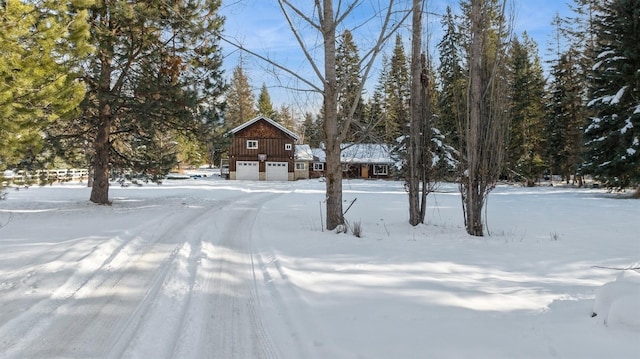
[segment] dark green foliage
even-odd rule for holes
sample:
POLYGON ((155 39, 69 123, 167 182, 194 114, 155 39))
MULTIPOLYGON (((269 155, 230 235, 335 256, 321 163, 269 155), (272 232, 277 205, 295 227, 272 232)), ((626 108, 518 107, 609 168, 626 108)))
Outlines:
POLYGON ((361 141, 368 136, 367 128, 362 125, 365 107, 360 88, 361 78, 360 58, 358 53, 358 49, 350 31, 345 30, 339 39, 336 51, 336 73, 338 89, 338 122, 339 126, 348 121, 352 122, 345 140, 349 142, 361 141))
POLYGON ((546 156, 548 167, 551 174, 560 174, 568 184, 572 176, 576 177, 578 168, 582 160, 583 140, 582 134, 586 117, 586 113, 581 94, 585 80, 580 66, 577 61, 578 57, 574 50, 569 50, 564 54, 562 54, 557 62, 551 69, 551 79, 548 90, 547 99, 548 103, 546 111, 545 131, 546 145, 546 156))
POLYGON ((595 21, 596 44, 593 52, 592 93, 588 106, 595 113, 585 131, 587 142, 587 156, 583 168, 584 172, 593 175, 595 179, 602 181, 609 187, 619 189, 640 183, 640 0, 611 0, 602 3, 595 21))
POLYGON ((436 125, 441 131, 445 138, 446 143, 458 147, 460 146, 460 137, 461 129, 458 125, 462 123, 461 119, 464 115, 464 108, 466 105, 467 75, 462 58, 461 48, 462 46, 461 40, 462 36, 459 31, 450 7, 447 7, 447 11, 441 22, 445 32, 442 39, 438 45, 439 54, 440 58, 438 71, 441 83, 439 98, 437 105, 439 114, 436 120, 436 125))
POLYGON ((103 204, 108 203, 109 175, 111 171, 135 171, 156 181, 176 163, 177 151, 175 133, 189 134, 203 140, 210 136, 212 129, 219 123, 223 107, 219 100, 225 88, 222 78, 221 59, 218 38, 224 20, 217 16, 220 0, 194 1, 189 0, 168 2, 156 0, 141 2, 112 0, 99 2, 90 9, 91 41, 97 50, 85 66, 84 78, 87 84, 87 97, 82 106, 83 113, 70 128, 77 130, 76 134, 89 144, 77 149, 87 151, 86 156, 92 158, 95 181, 92 188, 91 201, 103 204))
POLYGON ((543 159, 544 154, 543 145, 544 94, 545 84, 543 72, 537 52, 537 45, 524 33, 522 40, 516 38, 512 41, 509 56, 509 80, 511 98, 509 109, 510 119, 509 138, 505 163, 509 177, 523 181, 528 186, 533 186, 544 170, 545 166, 543 159))
POLYGON ((310 145, 311 148, 319 148, 323 138, 321 118, 317 117, 314 119, 312 113, 305 113, 304 120, 302 126, 302 131, 304 143, 310 145))
POLYGON ((258 113, 263 115, 268 118, 276 120, 277 112, 273 107, 271 100, 266 84, 263 83, 257 102, 257 107, 258 113))
POLYGON ((397 35, 393 52, 389 62, 389 69, 382 81, 385 100, 385 117, 383 135, 383 139, 388 143, 394 143, 402 134, 406 136, 410 117, 409 112, 410 90, 409 61, 405 53, 402 37, 397 35))

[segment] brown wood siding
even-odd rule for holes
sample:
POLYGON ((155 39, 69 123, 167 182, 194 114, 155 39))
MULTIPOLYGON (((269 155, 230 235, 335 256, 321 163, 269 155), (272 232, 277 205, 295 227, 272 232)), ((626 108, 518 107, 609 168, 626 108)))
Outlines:
POLYGON ((234 135, 237 137, 241 137, 250 138, 248 137, 265 138, 273 139, 276 138, 287 139, 293 140, 286 133, 275 127, 263 120, 261 120, 239 131, 234 135))
MULTIPOLYGON (((295 154, 295 139, 284 132, 265 121, 259 121, 254 124, 235 133, 233 140, 228 153, 231 159, 230 164, 230 171, 236 171, 235 161, 258 161, 258 154, 266 154, 269 162, 288 162, 288 172, 295 172, 294 158, 295 154), (247 140, 254 140, 258 142, 258 149, 247 149, 247 140), (285 147, 288 143, 291 149, 286 151, 285 147)), ((266 172, 265 163, 261 162, 259 165, 259 172, 266 172)))
POLYGON ((274 160, 277 158, 285 160, 295 155, 295 149, 293 140, 287 139, 273 139, 255 138, 251 137, 247 138, 242 138, 234 137, 229 153, 230 156, 241 157, 252 157, 248 160, 257 160, 259 154, 267 154, 267 160, 274 160), (258 149, 251 149, 247 148, 247 140, 253 140, 258 141, 258 149), (290 150, 285 150, 285 144, 289 144, 291 148, 290 150))

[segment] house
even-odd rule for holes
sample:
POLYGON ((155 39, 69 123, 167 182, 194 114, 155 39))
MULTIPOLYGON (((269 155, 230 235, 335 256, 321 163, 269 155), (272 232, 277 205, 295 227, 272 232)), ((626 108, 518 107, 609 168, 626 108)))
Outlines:
MULTIPOLYGON (((384 144, 342 144, 341 158, 340 161, 343 167, 343 178, 390 178, 392 174, 392 170, 396 162, 392 157, 388 146, 384 144)), ((326 156, 323 149, 313 149, 314 159, 312 164, 311 177, 315 177, 322 175, 326 161, 326 156)))
POLYGON ((269 118, 263 116, 259 116, 231 130, 233 137, 228 153, 229 157, 229 180, 291 181, 295 179, 294 163, 295 145, 299 138, 296 134, 269 118))
POLYGON ((295 173, 294 177, 296 180, 301 179, 310 179, 310 168, 314 159, 311 147, 305 144, 295 145, 295 173))

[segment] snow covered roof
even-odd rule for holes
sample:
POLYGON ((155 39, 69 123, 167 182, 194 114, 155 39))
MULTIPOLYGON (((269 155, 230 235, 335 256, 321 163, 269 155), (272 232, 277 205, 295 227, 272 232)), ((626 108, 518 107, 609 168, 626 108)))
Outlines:
MULTIPOLYGON (((384 144, 348 144, 342 144, 341 159, 341 163, 357 163, 380 164, 390 164, 395 163, 391 156, 390 151, 388 146, 384 144)), ((324 149, 317 148, 312 150, 315 157, 318 157, 319 162, 326 162, 326 155, 324 149)))
POLYGON ((395 162, 391 157, 390 151, 387 145, 383 144, 342 144, 341 159, 341 163, 359 163, 382 164, 390 164, 395 162))
POLYGON ((315 159, 317 156, 318 161, 321 162, 326 162, 326 154, 324 150, 320 148, 314 148, 313 150, 312 148, 312 153, 315 159))
POLYGON ((295 159, 301 161, 312 161, 314 157, 313 153, 310 146, 306 144, 302 144, 300 145, 295 145, 295 159))
POLYGON ((299 136, 285 127, 271 119, 260 115, 253 119, 242 124, 229 131, 234 134, 244 129, 261 120, 263 120, 269 123, 280 130, 284 132, 295 139, 296 141, 299 140, 299 136))

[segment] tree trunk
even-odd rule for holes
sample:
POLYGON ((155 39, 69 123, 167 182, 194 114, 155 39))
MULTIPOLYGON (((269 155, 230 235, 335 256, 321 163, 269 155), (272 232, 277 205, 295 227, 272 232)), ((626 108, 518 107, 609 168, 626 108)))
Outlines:
POLYGON ((340 161, 341 150, 339 128, 337 120, 337 86, 336 63, 336 46, 335 27, 332 0, 324 0, 324 8, 322 23, 324 54, 325 79, 324 84, 324 119, 323 126, 325 133, 326 151, 326 193, 327 217, 326 229, 331 230, 345 223, 342 209, 342 167, 340 161))
POLYGON ((409 194, 409 221, 412 226, 416 226, 425 219, 421 216, 421 195, 419 186, 421 177, 420 164, 421 160, 420 153, 422 149, 420 145, 421 141, 422 102, 423 98, 421 83, 421 27, 421 0, 413 0, 412 29, 412 47, 411 64, 410 68, 411 72, 411 100, 410 107, 411 115, 409 144, 408 148, 409 156, 408 190, 409 194))
POLYGON ((422 184, 420 210, 420 222, 425 224, 427 201, 427 197, 432 189, 432 181, 435 181, 434 175, 435 171, 432 166, 433 158, 431 151, 432 128, 431 119, 433 115, 433 110, 431 98, 431 88, 429 82, 429 66, 424 53, 421 53, 421 82, 420 80, 422 90, 421 95, 422 101, 421 112, 422 122, 420 125, 421 137, 420 146, 422 150, 420 161, 420 180, 422 184))
POLYGON ((481 165, 481 146, 486 145, 480 143, 482 120, 482 92, 483 88, 482 77, 483 39, 482 16, 482 0, 471 0, 471 47, 469 77, 470 83, 468 101, 469 106, 468 113, 468 127, 466 131, 466 139, 467 175, 464 179, 466 188, 466 230, 472 236, 483 236, 482 217, 482 210, 484 199, 484 194, 479 178, 483 175, 480 171, 481 165))
POLYGON ((109 140, 111 123, 110 114, 106 115, 102 111, 109 112, 109 106, 107 105, 103 111, 101 108, 100 122, 94 148, 95 146, 95 156, 93 168, 94 178, 90 199, 90 201, 99 204, 110 204, 108 195, 109 193, 109 160, 110 144, 109 140))
POLYGON ((111 86, 111 76, 112 72, 111 65, 112 47, 105 47, 100 56, 100 76, 98 86, 98 100, 99 104, 98 115, 97 132, 94 145, 95 155, 93 166, 93 175, 94 180, 90 197, 90 201, 99 204, 110 204, 109 197, 109 166, 110 144, 110 134, 113 115, 109 97, 111 86))

